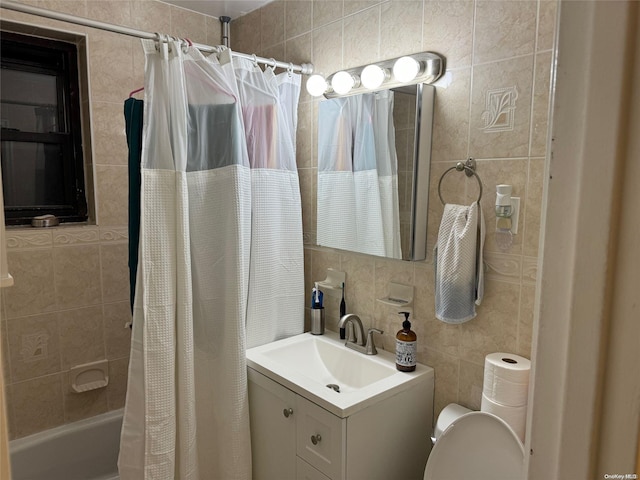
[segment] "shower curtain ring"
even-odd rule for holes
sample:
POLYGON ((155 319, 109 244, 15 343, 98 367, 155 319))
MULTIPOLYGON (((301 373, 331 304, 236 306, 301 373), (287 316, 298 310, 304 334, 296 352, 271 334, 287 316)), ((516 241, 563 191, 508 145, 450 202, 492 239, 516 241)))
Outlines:
POLYGON ((292 77, 292 76, 294 72, 294 66, 292 62, 290 62, 287 69, 288 75, 288 77, 292 77))
POLYGON ((253 63, 256 68, 259 68, 258 62, 256 54, 252 54, 252 59, 253 63))
POLYGON ((269 58, 269 60, 271 63, 270 68, 271 66, 272 70, 275 70, 276 66, 277 68, 277 63, 275 59, 273 58, 269 58))

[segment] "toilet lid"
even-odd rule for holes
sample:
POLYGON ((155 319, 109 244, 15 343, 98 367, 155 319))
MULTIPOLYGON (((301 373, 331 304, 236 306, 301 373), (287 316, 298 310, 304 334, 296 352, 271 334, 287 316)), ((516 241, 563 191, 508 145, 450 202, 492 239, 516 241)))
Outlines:
POLYGON ((436 442, 427 463, 424 480, 524 480, 524 447, 511 428, 500 417, 484 412, 470 412, 453 421, 436 442))

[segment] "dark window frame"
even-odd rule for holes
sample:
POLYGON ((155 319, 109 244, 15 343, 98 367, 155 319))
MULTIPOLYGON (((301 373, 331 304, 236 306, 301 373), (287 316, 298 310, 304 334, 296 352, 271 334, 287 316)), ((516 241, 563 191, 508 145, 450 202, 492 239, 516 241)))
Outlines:
POLYGON ((88 216, 84 176, 84 158, 82 148, 82 124, 80 106, 80 92, 77 45, 71 43, 2 31, 0 39, 1 43, 1 68, 36 73, 54 74, 60 80, 57 84, 58 104, 58 133, 48 133, 24 132, 2 127, 0 141, 5 142, 21 142, 58 145, 62 152, 62 158, 64 185, 64 203, 60 205, 13 207, 5 206, 5 224, 10 225, 19 225, 30 224, 32 217, 45 214, 54 214, 63 222, 85 222, 88 216))

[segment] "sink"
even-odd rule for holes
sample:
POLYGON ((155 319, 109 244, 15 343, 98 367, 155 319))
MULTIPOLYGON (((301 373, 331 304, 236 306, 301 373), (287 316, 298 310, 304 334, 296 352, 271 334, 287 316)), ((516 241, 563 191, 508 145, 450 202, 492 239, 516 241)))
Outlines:
POLYGON ((371 356, 367 356, 350 349, 345 348, 343 344, 329 341, 322 337, 308 335, 304 335, 293 342, 277 346, 264 352, 265 357, 290 368, 301 374, 326 385, 334 384, 339 386, 342 393, 360 389, 390 376, 397 372, 394 366, 385 361, 381 362, 371 356))
POLYGON ((309 399, 337 416, 344 418, 376 402, 410 388, 415 382, 433 378, 433 370, 429 367, 418 364, 415 372, 399 372, 395 367, 395 355, 380 349, 378 355, 371 356, 360 353, 346 347, 336 333, 328 332, 324 335, 317 336, 306 333, 247 350, 247 362, 248 366, 297 393, 309 399))

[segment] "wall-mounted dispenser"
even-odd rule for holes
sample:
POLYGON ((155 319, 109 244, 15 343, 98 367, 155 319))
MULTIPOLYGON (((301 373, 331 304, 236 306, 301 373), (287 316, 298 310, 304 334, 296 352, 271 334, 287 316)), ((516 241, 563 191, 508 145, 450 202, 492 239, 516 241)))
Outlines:
POLYGON ((510 249, 513 243, 513 235, 517 234, 518 230, 519 209, 520 205, 520 197, 511 197, 512 189, 512 185, 501 184, 496 186, 496 203, 495 207, 496 221, 496 232, 495 236, 497 245, 501 250, 505 251, 510 249))

